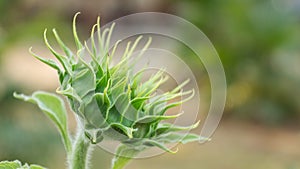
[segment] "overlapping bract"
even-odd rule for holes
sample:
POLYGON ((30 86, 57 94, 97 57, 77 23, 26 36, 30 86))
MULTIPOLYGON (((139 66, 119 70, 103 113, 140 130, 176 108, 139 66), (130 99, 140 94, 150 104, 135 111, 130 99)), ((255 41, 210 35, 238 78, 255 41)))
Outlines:
MULTIPOLYGON (((52 48, 49 43, 46 36, 46 30, 44 33, 45 42, 48 48, 61 64, 61 66, 52 60, 42 58, 32 53, 37 59, 50 66, 58 71, 61 86, 58 88, 57 92, 67 97, 72 109, 80 118, 83 122, 86 136, 95 144, 107 138, 120 141, 127 146, 133 147, 138 151, 150 146, 156 146, 166 151, 173 152, 164 145, 167 143, 185 143, 202 139, 200 136, 193 134, 182 135, 179 131, 191 129, 197 127, 198 123, 188 127, 183 127, 177 126, 167 123, 162 123, 161 121, 178 117, 181 114, 175 115, 165 115, 166 111, 171 108, 179 105, 193 97, 194 90, 184 92, 180 89, 189 81, 186 81, 171 91, 159 95, 155 94, 156 89, 167 80, 163 70, 158 71, 146 81, 142 83, 143 70, 133 74, 131 57, 135 49, 142 37, 137 38, 134 43, 128 43, 121 59, 117 64, 112 65, 111 61, 115 54, 119 41, 114 45, 111 51, 108 49, 110 37, 113 31, 113 26, 105 30, 101 33, 100 29, 99 18, 93 28, 91 34, 91 45, 83 44, 79 41, 75 24, 77 13, 73 22, 73 30, 75 41, 77 48, 77 53, 73 54, 71 51, 62 41, 55 30, 53 30, 54 36, 66 55, 61 55, 52 48), (171 101, 177 97, 186 98, 176 102, 171 101)), ((147 49, 151 41, 151 37, 149 39, 140 54, 147 49)))

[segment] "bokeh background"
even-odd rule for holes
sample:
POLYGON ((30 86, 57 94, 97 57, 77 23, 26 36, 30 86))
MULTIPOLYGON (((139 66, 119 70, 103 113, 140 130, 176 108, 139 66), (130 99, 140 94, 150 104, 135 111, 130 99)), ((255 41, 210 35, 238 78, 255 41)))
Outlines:
MULTIPOLYGON (((0 0, 0 151, 0 160, 11 160, 18 159, 25 162, 39 164, 54 169, 65 168, 65 155, 60 137, 52 123, 33 105, 12 98, 13 91, 23 92, 28 94, 36 90, 54 91, 58 85, 55 71, 36 60, 28 52, 28 47, 33 46, 36 53, 46 57, 51 57, 43 42, 42 35, 45 28, 57 28, 62 38, 74 46, 71 31, 71 23, 73 15, 78 11, 83 12, 78 19, 78 28, 81 39, 87 39, 89 31, 97 16, 101 16, 103 24, 125 15, 138 12, 153 11, 174 14, 184 18, 191 22, 201 29, 213 43, 221 58, 227 76, 228 92, 224 116, 211 142, 201 145, 194 143, 188 145, 180 146, 177 155, 167 154, 152 158, 133 161, 128 167, 132 169, 148 169, 152 168, 171 169, 175 168, 196 169, 296 169, 300 168, 300 20, 300 0, 266 0, 262 1, 254 0, 229 0, 225 1, 211 0, 187 0, 183 1, 177 0, 112 0, 108 1, 100 0, 81 1, 77 0, 53 0, 49 1, 35 0, 0 0)), ((112 155, 96 147, 92 161, 93 168, 109 168, 112 155)), ((75 124, 70 122, 70 128, 74 130, 75 124)), ((71 121, 75 118, 70 114, 71 121)))

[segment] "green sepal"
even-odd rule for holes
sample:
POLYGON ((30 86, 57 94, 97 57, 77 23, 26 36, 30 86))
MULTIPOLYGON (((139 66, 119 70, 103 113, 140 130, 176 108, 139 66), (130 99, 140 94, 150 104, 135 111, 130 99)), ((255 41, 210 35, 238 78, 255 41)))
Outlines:
POLYGON ((50 59, 46 59, 39 56, 32 51, 32 47, 30 47, 29 50, 30 54, 32 55, 37 59, 53 68, 58 71, 59 74, 63 72, 57 64, 56 62, 50 59))
POLYGON ((75 71, 73 76, 72 77, 72 86, 76 92, 79 97, 82 98, 86 95, 87 95, 87 93, 91 91, 95 91, 96 87, 94 86, 96 85, 94 73, 89 69, 86 69, 86 68, 79 71, 75 71))
POLYGON ((148 115, 141 118, 136 121, 136 123, 152 123, 164 120, 173 119, 178 117, 183 114, 181 112, 180 114, 172 115, 166 116, 168 115, 161 115, 163 116, 157 115, 148 115))
POLYGON ((179 150, 177 149, 174 151, 167 147, 161 142, 154 140, 147 139, 149 140, 145 140, 144 143, 146 145, 155 146, 162 149, 163 150, 170 153, 174 154, 179 150))
POLYGON ((75 62, 75 60, 74 56, 72 52, 63 42, 59 36, 56 30, 54 29, 52 30, 55 37, 62 50, 64 51, 70 61, 71 62, 75 62))
POLYGON ((69 63, 69 59, 62 55, 61 55, 54 50, 49 43, 47 37, 47 29, 45 29, 44 34, 44 41, 46 45, 52 54, 54 55, 64 68, 67 73, 71 75, 72 73, 71 68, 71 64, 69 63))
POLYGON ((129 138, 133 138, 133 132, 138 130, 136 129, 134 129, 123 125, 119 123, 114 123, 110 124, 111 127, 115 127, 123 131, 128 137, 129 138))
POLYGON ((77 12, 74 17, 73 20, 73 34, 75 42, 76 45, 78 50, 80 50, 84 47, 83 46, 80 41, 78 37, 77 31, 76 28, 76 20, 78 16, 80 13, 81 12, 77 12))
POLYGON ((97 144, 101 142, 104 138, 102 134, 102 132, 100 129, 99 131, 95 131, 91 133, 87 131, 84 132, 85 136, 90 140, 91 144, 97 144))
POLYGON ((162 135, 161 135, 155 138, 156 141, 161 142, 166 144, 171 143, 180 143, 185 144, 191 142, 196 142, 194 141, 203 142, 209 141, 212 139, 200 136, 196 134, 188 133, 187 134, 183 133, 170 133, 162 135))
POLYGON ((176 132, 181 131, 194 129, 194 128, 198 127, 198 126, 200 122, 199 120, 198 122, 192 125, 188 126, 184 127, 186 126, 179 126, 169 123, 159 123, 155 131, 155 134, 158 135, 165 133, 172 132, 176 132))

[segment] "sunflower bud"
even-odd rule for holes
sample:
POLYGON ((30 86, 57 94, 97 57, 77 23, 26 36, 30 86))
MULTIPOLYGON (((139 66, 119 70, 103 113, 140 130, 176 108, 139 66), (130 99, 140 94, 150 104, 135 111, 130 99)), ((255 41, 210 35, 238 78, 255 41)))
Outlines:
MULTIPOLYGON (((93 28, 91 34, 91 45, 83 44, 79 41, 75 25, 77 14, 76 14, 73 21, 73 32, 77 50, 75 54, 64 44, 55 30, 53 32, 56 39, 65 54, 60 54, 51 47, 47 39, 47 29, 44 33, 44 38, 46 45, 59 62, 60 66, 54 61, 42 58, 32 53, 39 60, 57 70, 59 76, 60 86, 57 90, 57 93, 66 96, 71 108, 78 116, 83 126, 86 138, 88 138, 92 144, 98 143, 105 139, 113 139, 121 142, 128 147, 131 147, 138 151, 148 147, 155 146, 169 152, 173 152, 164 145, 168 143, 185 143, 202 139, 200 136, 193 134, 181 134, 180 131, 187 130, 197 127, 198 123, 187 127, 176 126, 169 123, 162 123, 164 120, 177 118, 180 114, 176 115, 165 115, 166 111, 172 108, 180 105, 194 96, 194 90, 182 91, 182 87, 188 83, 188 80, 170 91, 160 94, 155 93, 161 84, 167 81, 167 77, 162 69, 145 81, 141 80, 146 69, 133 73, 133 64, 129 62, 136 47, 139 44, 142 37, 138 37, 132 44, 129 42, 119 62, 113 65, 111 62, 120 41, 113 45, 113 49, 109 52, 108 46, 111 34, 113 33, 113 26, 105 30, 101 33, 100 29, 99 18, 93 28), (184 97, 186 98, 176 102, 172 102, 173 99, 184 97)), ((152 41, 150 37, 141 52, 145 51, 152 41)))

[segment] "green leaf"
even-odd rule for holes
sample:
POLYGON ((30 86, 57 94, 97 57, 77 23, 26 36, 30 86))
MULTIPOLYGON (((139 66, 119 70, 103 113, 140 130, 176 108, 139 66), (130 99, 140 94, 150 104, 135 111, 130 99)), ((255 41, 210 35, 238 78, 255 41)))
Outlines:
POLYGON ((67 120, 66 111, 64 103, 62 99, 56 95, 50 93, 39 91, 36 92, 31 95, 33 96, 27 96, 23 94, 18 94, 14 93, 14 97, 15 97, 22 100, 36 104, 46 115, 48 117, 54 122, 60 132, 66 149, 69 154, 71 151, 71 142, 68 131, 67 126, 67 120))
POLYGON ((28 164, 25 164, 22 166, 21 162, 17 160, 13 161, 1 161, 0 164, 0 169, 47 169, 43 167, 38 165, 33 164, 29 166, 28 164))
POLYGON ((0 169, 16 169, 22 167, 22 165, 20 161, 16 160, 14 161, 1 161, 0 164, 0 169))
POLYGON ((127 165, 129 161, 137 155, 142 150, 136 149, 133 147, 129 147, 123 144, 119 145, 116 151, 116 153, 112 161, 112 169, 121 169, 126 165, 127 165))

